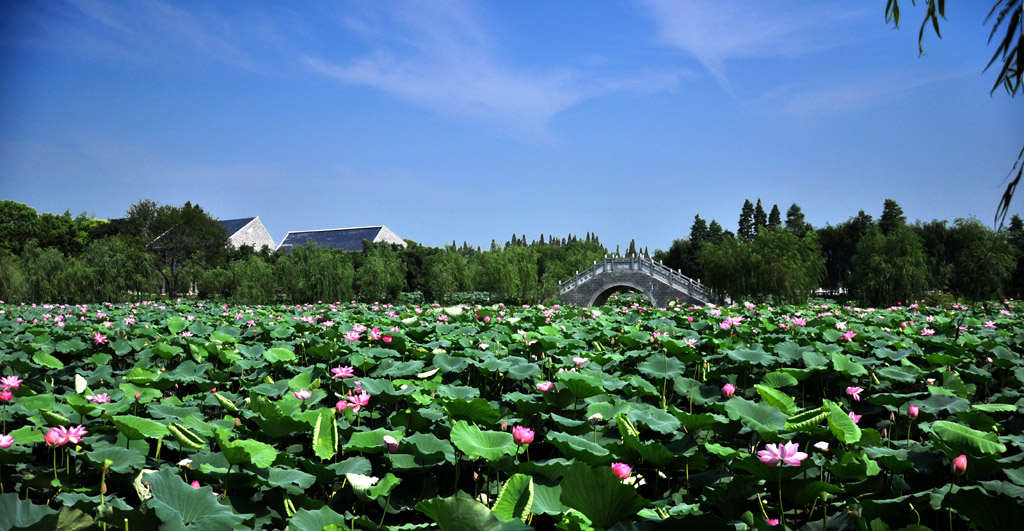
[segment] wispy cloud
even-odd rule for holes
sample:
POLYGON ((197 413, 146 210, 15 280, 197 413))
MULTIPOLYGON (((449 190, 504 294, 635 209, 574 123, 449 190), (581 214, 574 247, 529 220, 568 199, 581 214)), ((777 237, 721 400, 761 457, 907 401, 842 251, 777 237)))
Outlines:
POLYGON ((310 71, 332 77, 344 83, 370 86, 443 113, 498 126, 514 135, 543 136, 548 121, 557 114, 588 99, 623 91, 659 91, 676 85, 681 72, 649 72, 615 76, 566 67, 537 71, 516 68, 499 60, 500 51, 473 8, 458 2, 412 2, 399 6, 389 3, 390 12, 344 19, 344 26, 372 47, 371 53, 352 59, 331 59, 310 55, 303 58, 310 71))
POLYGON ((663 43, 693 55, 727 90, 730 86, 725 64, 731 60, 749 58, 788 57, 820 51, 841 44, 836 38, 835 25, 860 14, 864 11, 853 12, 833 4, 785 0, 781 2, 756 1, 686 0, 638 0, 656 26, 658 39, 663 43))

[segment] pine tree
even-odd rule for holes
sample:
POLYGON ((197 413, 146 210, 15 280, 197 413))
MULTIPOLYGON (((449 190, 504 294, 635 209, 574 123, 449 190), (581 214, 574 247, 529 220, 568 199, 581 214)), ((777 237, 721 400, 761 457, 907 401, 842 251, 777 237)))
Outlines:
POLYGON ((773 206, 768 218, 767 227, 770 229, 776 229, 782 225, 781 214, 777 204, 773 204, 773 206))
POLYGON ((695 244, 699 244, 707 241, 709 236, 707 223, 697 214, 690 229, 689 238, 690 241, 695 244))
POLYGON ((906 219, 900 206, 893 199, 885 199, 882 214, 878 221, 879 227, 883 235, 887 235, 902 226, 906 225, 906 219))
POLYGON ((798 236, 802 237, 809 229, 808 225, 804 220, 804 215, 800 207, 794 202, 787 211, 785 224, 786 228, 798 236))
POLYGON ((629 257, 635 257, 637 253, 635 243, 635 239, 631 239, 631 240, 626 256, 629 257))
POLYGON ((760 232, 767 224, 767 215, 765 211, 762 206, 760 198, 758 198, 755 209, 754 214, 754 233, 756 234, 760 232))
POLYGON ((748 240, 752 240, 755 234, 754 223, 754 206, 749 200, 745 200, 741 210, 737 234, 741 239, 748 240))
POLYGON ((717 242, 721 240, 724 235, 724 231, 721 225, 717 221, 713 219, 709 225, 708 230, 708 241, 713 242, 717 242))

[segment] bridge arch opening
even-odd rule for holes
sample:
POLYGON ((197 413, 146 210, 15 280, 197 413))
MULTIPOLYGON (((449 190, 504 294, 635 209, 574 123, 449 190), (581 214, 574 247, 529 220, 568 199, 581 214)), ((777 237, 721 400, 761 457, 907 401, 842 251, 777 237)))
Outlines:
POLYGON ((600 291, 587 306, 601 306, 605 305, 610 297, 618 293, 638 293, 646 297, 651 304, 654 305, 654 299, 652 295, 643 289, 638 287, 626 284, 617 284, 600 291))

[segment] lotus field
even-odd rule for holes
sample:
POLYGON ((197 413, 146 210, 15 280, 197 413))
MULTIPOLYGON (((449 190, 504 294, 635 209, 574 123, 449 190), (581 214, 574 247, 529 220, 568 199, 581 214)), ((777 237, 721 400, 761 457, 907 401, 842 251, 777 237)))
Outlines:
POLYGON ((1024 401, 1024 323, 1014 301, 980 306, 860 308, 820 305, 651 308, 634 299, 615 299, 602 308, 494 306, 392 306, 349 303, 251 307, 187 301, 88 306, 4 305, 0 317, 0 377, 3 422, 0 432, 0 529, 425 529, 463 530, 484 529, 1017 529, 1024 524, 1024 401))

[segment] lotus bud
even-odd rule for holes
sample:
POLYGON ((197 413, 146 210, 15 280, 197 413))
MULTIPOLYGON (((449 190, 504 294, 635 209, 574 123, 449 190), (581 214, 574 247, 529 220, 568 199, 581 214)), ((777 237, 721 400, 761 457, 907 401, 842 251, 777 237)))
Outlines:
POLYGON ((966 472, 967 464, 967 456, 964 454, 962 454, 953 461, 952 465, 952 469, 953 473, 957 476, 962 476, 966 472))
POLYGON ((592 414, 588 419, 588 423, 589 422, 591 426, 593 426, 602 421, 603 421, 603 415, 599 412, 592 414))
POLYGON ((397 440, 393 436, 389 435, 383 436, 383 441, 388 452, 390 453, 394 453, 398 450, 399 444, 397 440))
POLYGON ((721 393, 724 398, 729 398, 733 396, 736 390, 736 386, 731 383, 726 383, 721 389, 721 393))
POLYGON ((908 408, 908 417, 912 420, 916 419, 918 417, 919 413, 919 406, 915 405, 910 405, 908 408))

